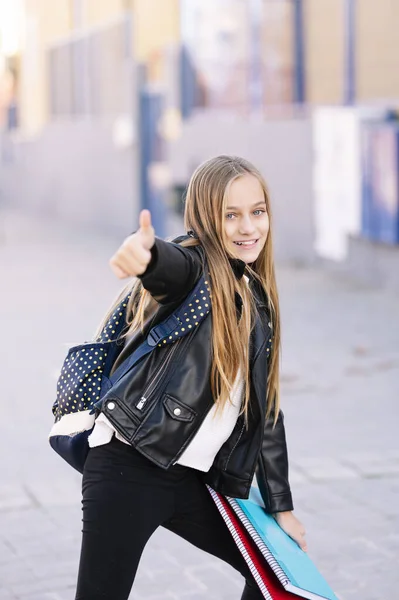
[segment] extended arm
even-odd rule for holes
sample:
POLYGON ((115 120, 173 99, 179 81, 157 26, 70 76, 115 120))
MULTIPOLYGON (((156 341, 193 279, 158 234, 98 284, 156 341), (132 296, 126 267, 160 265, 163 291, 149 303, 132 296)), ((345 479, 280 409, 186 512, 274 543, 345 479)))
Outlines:
POLYGON ((261 452, 259 456, 256 475, 259 488, 266 507, 269 513, 273 513, 293 510, 293 505, 290 487, 288 477, 288 458, 283 413, 280 411, 275 427, 273 427, 274 417, 272 413, 265 422, 263 439, 261 452))
POLYGON ((166 304, 184 299, 184 298, 194 286, 201 275, 202 271, 202 264, 200 251, 198 247, 185 248, 171 242, 167 242, 157 238, 151 250, 151 260, 145 272, 139 276, 145 289, 161 304, 166 304))

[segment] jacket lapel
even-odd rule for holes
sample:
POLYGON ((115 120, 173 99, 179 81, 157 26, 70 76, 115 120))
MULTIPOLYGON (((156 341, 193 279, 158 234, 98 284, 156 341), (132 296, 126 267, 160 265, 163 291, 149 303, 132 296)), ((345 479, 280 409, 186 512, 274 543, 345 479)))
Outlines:
POLYGON ((262 415, 265 413, 268 370, 267 351, 266 349, 272 332, 271 324, 269 320, 268 308, 262 294, 258 290, 257 282, 251 282, 252 291, 253 291, 256 303, 256 313, 254 326, 251 333, 250 340, 250 365, 252 385, 256 395, 258 404, 262 415))

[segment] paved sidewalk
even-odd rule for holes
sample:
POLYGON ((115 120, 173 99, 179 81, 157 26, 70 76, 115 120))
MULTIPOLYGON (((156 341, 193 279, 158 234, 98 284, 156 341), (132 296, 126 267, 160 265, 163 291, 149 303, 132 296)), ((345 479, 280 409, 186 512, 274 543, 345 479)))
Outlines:
MULTIPOLYGON (((278 270, 283 317, 282 393, 291 463, 291 476, 296 512, 307 528, 310 554, 342 600, 393 600, 399 597, 399 450, 397 441, 399 380, 399 298, 381 290, 364 287, 314 269, 301 271, 285 267, 278 270)), ((106 265, 119 240, 0 211, 1 330, 3 335, 0 366, 2 386, 0 405, 0 600, 73 600, 80 545, 80 478, 50 450, 47 442, 56 377, 68 346, 91 336, 103 313, 120 288, 106 265)), ((131 600, 232 600, 240 598, 242 579, 229 567, 162 529, 147 544, 131 600)))

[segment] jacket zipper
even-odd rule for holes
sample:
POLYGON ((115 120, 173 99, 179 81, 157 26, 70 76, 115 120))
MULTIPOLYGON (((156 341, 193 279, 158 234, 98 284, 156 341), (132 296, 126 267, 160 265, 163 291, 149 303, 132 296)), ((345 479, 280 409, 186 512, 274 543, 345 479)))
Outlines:
POLYGON ((147 387, 144 392, 136 406, 137 410, 142 410, 147 402, 149 397, 156 387, 158 383, 164 374, 179 344, 175 343, 168 354, 164 361, 161 365, 156 374, 147 387))

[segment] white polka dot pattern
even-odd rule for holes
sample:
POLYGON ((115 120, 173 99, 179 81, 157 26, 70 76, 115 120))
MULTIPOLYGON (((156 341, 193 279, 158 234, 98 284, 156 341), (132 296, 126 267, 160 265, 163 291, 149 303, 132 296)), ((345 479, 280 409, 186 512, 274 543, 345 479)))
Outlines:
POLYGON ((179 325, 173 332, 168 331, 168 333, 160 337, 157 345, 161 347, 166 344, 171 344, 190 333, 209 313, 211 309, 211 296, 210 292, 209 281, 205 280, 200 288, 197 292, 186 307, 186 311, 178 315, 177 318, 179 325))
POLYGON ((115 346, 109 342, 115 341, 124 328, 126 321, 125 316, 127 303, 131 295, 124 298, 111 315, 95 342, 90 342, 71 348, 64 362, 57 384, 57 397, 52 409, 56 423, 66 414, 92 409, 95 402, 100 399, 101 387, 104 375, 104 370, 109 351, 115 346))

